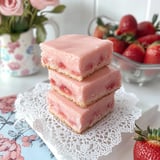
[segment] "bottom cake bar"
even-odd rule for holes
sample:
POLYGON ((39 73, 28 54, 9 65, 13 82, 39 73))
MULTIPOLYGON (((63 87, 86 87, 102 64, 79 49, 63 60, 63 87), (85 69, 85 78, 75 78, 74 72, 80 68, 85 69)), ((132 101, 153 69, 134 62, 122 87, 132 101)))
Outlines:
POLYGON ((91 127, 109 113, 113 111, 114 107, 114 92, 104 97, 86 108, 82 108, 78 106, 78 105, 64 97, 60 95, 55 91, 54 90, 50 90, 47 97, 47 102, 49 107, 49 111, 57 117, 63 122, 66 124, 73 130, 77 133, 81 133, 85 131, 87 129, 91 127))

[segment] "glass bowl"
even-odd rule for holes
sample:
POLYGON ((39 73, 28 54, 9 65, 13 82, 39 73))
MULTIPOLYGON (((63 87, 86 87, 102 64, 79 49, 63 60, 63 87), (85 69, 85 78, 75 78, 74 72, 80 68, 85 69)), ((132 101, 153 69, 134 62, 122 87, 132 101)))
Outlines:
POLYGON ((157 78, 160 77, 160 64, 144 64, 138 63, 134 61, 129 59, 118 53, 114 52, 113 51, 112 64, 112 65, 119 69, 122 75, 124 81, 131 83, 135 83, 141 86, 145 83, 152 81, 152 80, 157 78))
POLYGON ((88 34, 88 35, 92 36, 97 25, 97 19, 100 18, 102 19, 100 20, 102 20, 104 24, 109 25, 110 25, 110 27, 114 25, 114 26, 117 25, 118 25, 118 21, 116 21, 109 17, 104 15, 99 16, 95 17, 92 19, 91 20, 89 23, 88 28, 88 32, 87 30, 88 34))
MULTIPOLYGON (((118 53, 114 52, 113 51, 112 65, 119 69, 121 72, 123 80, 130 83, 135 83, 139 85, 140 86, 157 78, 160 77, 160 64, 144 64, 138 63, 125 57, 118 53)), ((102 16, 95 17, 89 22, 88 29, 88 35, 93 36, 94 31, 97 25, 97 18, 101 18, 102 20, 105 24, 114 25, 118 25, 119 22, 118 22, 107 16, 101 15, 102 16)))

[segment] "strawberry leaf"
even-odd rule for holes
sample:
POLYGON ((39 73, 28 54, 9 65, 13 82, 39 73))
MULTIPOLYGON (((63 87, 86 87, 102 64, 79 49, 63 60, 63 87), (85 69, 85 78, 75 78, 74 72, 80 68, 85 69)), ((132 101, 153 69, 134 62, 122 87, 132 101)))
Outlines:
POLYGON ((153 134, 152 132, 153 139, 156 139, 157 135, 157 129, 153 129, 153 134))
POLYGON ((148 125, 147 129, 148 133, 152 133, 152 131, 148 125))
POLYGON ((155 24, 156 31, 160 31, 160 20, 159 22, 157 22, 156 26, 155 24))
POLYGON ((157 134, 157 140, 160 141, 160 129, 159 127, 157 134))
POLYGON ((97 25, 101 26, 105 26, 104 22, 102 20, 99 16, 97 19, 97 25))
POLYGON ((154 25, 156 22, 158 18, 158 14, 154 14, 152 18, 152 24, 154 25))
POLYGON ((135 138, 133 138, 137 141, 144 141, 145 139, 143 137, 139 136, 135 138))
POLYGON ((135 129, 136 136, 134 138, 135 140, 140 141, 147 140, 147 141, 151 140, 160 141, 160 128, 156 129, 151 129, 148 125, 147 130, 143 130, 136 124, 135 123, 136 128, 135 129))

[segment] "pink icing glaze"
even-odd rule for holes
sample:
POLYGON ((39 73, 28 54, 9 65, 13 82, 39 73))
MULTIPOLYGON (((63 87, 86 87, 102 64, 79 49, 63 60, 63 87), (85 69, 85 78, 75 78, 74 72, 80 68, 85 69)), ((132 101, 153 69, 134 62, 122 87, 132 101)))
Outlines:
POLYGON ((81 82, 73 79, 69 77, 63 75, 55 71, 51 70, 49 70, 49 77, 52 87, 56 90, 61 94, 72 100, 78 104, 82 107, 85 107, 90 104, 96 101, 106 95, 120 88, 121 84, 121 76, 119 70, 112 68, 114 67, 109 66, 108 67, 104 67, 98 71, 86 78, 82 81, 81 82))
POLYGON ((60 72, 62 72, 78 77, 84 77, 98 69, 110 63, 113 49, 113 45, 111 41, 107 40, 102 40, 95 37, 83 35, 73 34, 69 35, 65 35, 60 37, 55 40, 50 40, 52 41, 45 42, 40 45, 42 52, 42 64, 53 69, 55 69, 60 72))
POLYGON ((69 126, 75 131, 79 133, 83 132, 85 130, 90 127, 105 116, 106 115, 113 110, 114 106, 114 91, 113 93, 109 95, 104 97, 95 103, 86 108, 81 108, 77 105, 71 101, 70 101, 53 90, 51 91, 49 91, 47 101, 48 99, 49 111, 55 115, 69 126))

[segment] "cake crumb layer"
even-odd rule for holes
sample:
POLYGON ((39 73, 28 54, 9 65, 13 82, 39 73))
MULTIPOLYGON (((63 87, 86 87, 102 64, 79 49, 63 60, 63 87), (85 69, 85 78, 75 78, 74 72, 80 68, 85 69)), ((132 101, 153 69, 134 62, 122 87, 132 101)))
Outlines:
POLYGON ((52 70, 49 70, 49 78, 51 85, 51 87, 57 91, 60 94, 66 97, 71 100, 77 104, 81 107, 88 107, 88 105, 89 105, 96 102, 98 100, 114 91, 115 91, 120 88, 121 84, 121 76, 119 70, 112 68, 114 67, 108 66, 106 68, 106 66, 99 70, 100 71, 95 72, 91 75, 80 82, 69 77, 52 70))
POLYGON ((82 133, 83 132, 87 129, 91 127, 109 113, 113 111, 114 107, 114 92, 104 97, 89 107, 85 108, 81 108, 71 101, 64 97, 60 95, 56 92, 54 90, 50 90, 48 94, 47 101, 48 101, 49 111, 57 117, 63 122, 68 125, 71 129, 78 133, 82 133))

